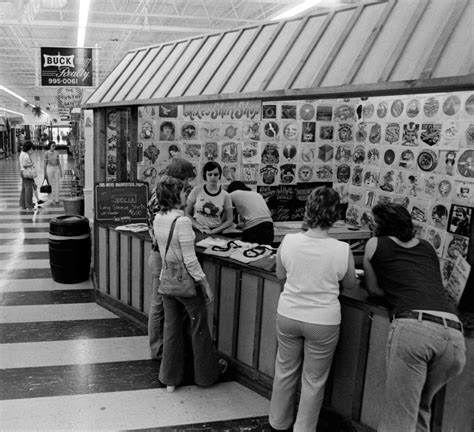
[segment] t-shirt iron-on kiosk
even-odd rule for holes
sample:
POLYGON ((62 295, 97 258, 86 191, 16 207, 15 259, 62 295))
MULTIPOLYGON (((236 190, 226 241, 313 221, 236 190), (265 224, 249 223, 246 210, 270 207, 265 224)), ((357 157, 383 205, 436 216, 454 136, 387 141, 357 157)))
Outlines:
MULTIPOLYGON (((336 11, 214 33, 130 51, 87 101, 85 115, 93 125, 94 182, 103 184, 145 181, 152 188, 173 151, 190 160, 198 170, 207 159, 214 158, 227 168, 229 182, 233 174, 273 200, 273 210, 279 236, 298 227, 302 218, 298 198, 309 184, 331 183, 347 202, 346 222, 363 228, 352 232, 352 241, 364 243, 366 218, 371 206, 381 200, 408 201, 409 209, 423 238, 429 239, 437 251, 446 281, 459 254, 474 265, 472 216, 469 229, 456 232, 458 222, 451 215, 454 207, 473 208, 474 173, 472 168, 474 117, 474 84, 472 46, 473 1, 393 0, 345 7, 336 11)), ((265 395, 270 396, 275 352, 274 317, 281 287, 274 275, 225 258, 199 255, 216 297, 210 314, 213 336, 219 351, 230 359, 231 367, 238 379, 265 395)), ((340 416, 356 424, 377 427, 384 380, 384 346, 389 323, 386 307, 372 302, 362 290, 341 294, 343 320, 340 340, 327 388, 323 416, 340 416)), ((151 282, 147 264, 150 242, 147 234, 117 231, 113 222, 94 220, 94 279, 100 303, 144 324, 150 300, 151 282)), ((474 312, 474 280, 471 272, 459 304, 467 330, 468 363, 463 374, 441 391, 435 399, 432 431, 468 430, 474 421, 469 396, 473 391, 474 341, 469 330, 469 314, 474 312)))

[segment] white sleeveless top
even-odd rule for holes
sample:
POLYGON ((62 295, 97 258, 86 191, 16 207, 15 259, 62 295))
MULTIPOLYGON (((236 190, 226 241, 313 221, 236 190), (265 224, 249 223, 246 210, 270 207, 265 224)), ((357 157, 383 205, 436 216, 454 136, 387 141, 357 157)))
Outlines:
POLYGON ((314 324, 333 325, 340 324, 341 319, 340 304, 338 298, 340 292, 339 281, 343 279, 348 269, 349 244, 332 238, 319 238, 309 237, 303 233, 287 234, 280 245, 280 257, 287 274, 287 278, 278 305, 278 314, 296 320, 314 324))

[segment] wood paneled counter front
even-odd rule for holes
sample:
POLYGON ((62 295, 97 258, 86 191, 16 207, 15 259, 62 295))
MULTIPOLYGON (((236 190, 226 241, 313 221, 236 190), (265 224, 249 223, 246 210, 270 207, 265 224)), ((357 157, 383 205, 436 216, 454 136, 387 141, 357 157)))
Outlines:
MULTIPOLYGON (((234 260, 205 254, 198 247, 198 256, 216 297, 209 311, 211 333, 219 352, 230 360, 231 371, 238 380, 268 397, 271 393, 276 348, 275 317, 281 286, 275 275, 249 266, 234 260)), ((357 425, 375 428, 379 418, 384 384, 385 364, 385 343, 389 325, 387 309, 382 302, 370 298, 364 289, 359 288, 341 293, 342 317, 341 334, 326 392, 324 406, 326 414, 330 413, 343 417, 357 425)), ((145 326, 151 295, 151 276, 147 266, 151 244, 148 233, 133 233, 115 230, 115 225, 95 224, 96 243, 95 258, 95 283, 98 303, 145 326)), ((468 334, 466 338, 468 353, 468 362, 462 375, 454 380, 438 394, 434 404, 432 432, 471 430, 474 420, 472 405, 472 391, 474 387, 474 338, 468 334)), ((363 244, 368 236, 365 232, 349 231, 350 241, 363 244)))

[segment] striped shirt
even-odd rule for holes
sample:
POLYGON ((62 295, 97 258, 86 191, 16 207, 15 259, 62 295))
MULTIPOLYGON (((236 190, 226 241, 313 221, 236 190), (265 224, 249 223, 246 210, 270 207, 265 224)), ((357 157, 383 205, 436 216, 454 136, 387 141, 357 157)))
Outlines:
POLYGON ((190 219, 184 216, 183 210, 174 209, 165 213, 158 212, 154 220, 153 229, 155 238, 158 244, 160 254, 163 260, 174 262, 183 262, 191 277, 196 281, 201 281, 206 277, 196 256, 194 244, 195 236, 190 219), (168 251, 165 257, 167 243, 172 221, 178 217, 168 251))

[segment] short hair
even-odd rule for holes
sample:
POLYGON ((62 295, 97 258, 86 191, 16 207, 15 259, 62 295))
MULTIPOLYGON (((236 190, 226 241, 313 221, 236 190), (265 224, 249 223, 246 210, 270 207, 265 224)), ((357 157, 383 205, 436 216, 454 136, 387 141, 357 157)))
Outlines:
POLYGON ((188 180, 196 178, 196 172, 194 166, 190 162, 185 159, 181 158, 173 158, 165 171, 166 175, 182 180, 188 180))
POLYGON ((175 128, 175 127, 173 123, 169 121, 164 121, 160 126, 160 130, 163 131, 165 127, 171 128, 174 132, 175 128))
POLYGON ((24 152, 26 152, 32 149, 33 147, 33 143, 30 141, 25 141, 23 144, 22 148, 24 152))
POLYGON ((233 181, 228 185, 227 190, 228 193, 232 193, 233 191, 240 190, 247 191, 251 191, 251 189, 244 183, 240 181, 233 181))
POLYGON ((51 146, 54 145, 56 146, 58 144, 54 141, 51 141, 49 145, 50 150, 51 148, 51 146))
POLYGON ((377 236, 393 236, 404 242, 411 240, 414 236, 415 233, 412 219, 407 209, 403 205, 392 203, 382 203, 375 205, 372 209, 375 224, 374 233, 377 236))
POLYGON ((203 180, 207 180, 206 176, 207 172, 213 171, 213 170, 217 169, 219 173, 219 178, 223 177, 222 176, 222 168, 220 164, 218 162, 214 161, 209 161, 204 164, 204 165, 202 169, 202 176, 203 180))
POLYGON ((339 193, 333 189, 326 186, 322 186, 313 190, 307 200, 305 208, 304 221, 310 229, 315 227, 328 228, 337 220, 338 214, 338 208, 340 201, 339 193))
POLYGON ((178 178, 172 177, 168 175, 165 175, 160 178, 155 190, 158 205, 160 208, 160 212, 167 212, 177 207, 175 206, 181 203, 181 199, 180 195, 184 187, 184 182, 178 178))

